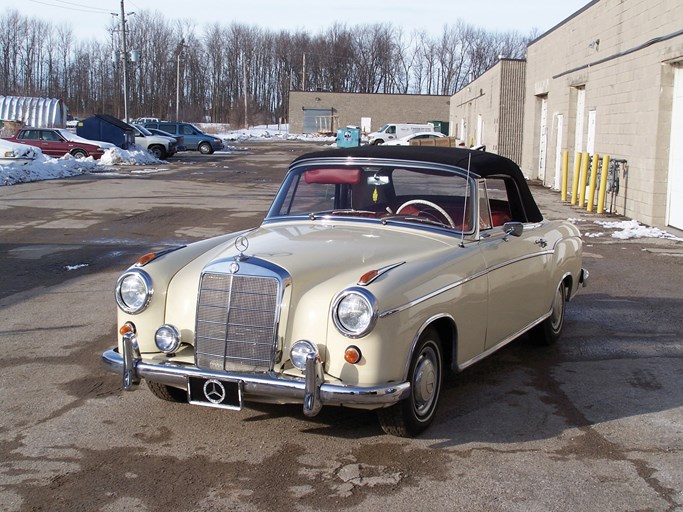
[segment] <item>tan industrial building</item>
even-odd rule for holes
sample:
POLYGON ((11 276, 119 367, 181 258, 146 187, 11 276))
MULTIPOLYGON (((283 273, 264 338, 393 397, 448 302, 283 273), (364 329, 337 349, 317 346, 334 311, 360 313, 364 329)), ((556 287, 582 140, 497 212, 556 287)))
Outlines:
POLYGON ((447 122, 448 118, 451 98, 447 96, 396 94, 378 94, 344 93, 290 91, 288 114, 290 133, 336 133, 337 129, 347 126, 359 126, 365 134, 377 130, 387 123, 423 123, 433 121, 447 122))
POLYGON ((486 150, 509 158, 517 162, 522 160, 522 134, 521 125, 524 114, 525 76, 526 62, 518 60, 501 59, 497 64, 476 80, 456 93, 451 99, 450 122, 450 134, 463 141, 468 146, 486 146, 486 150))
POLYGON ((528 47, 525 74, 525 92, 521 98, 514 98, 519 88, 519 72, 506 74, 509 63, 504 60, 453 96, 451 103, 451 134, 464 138, 470 143, 487 145, 487 149, 517 160, 527 176, 555 189, 561 189, 561 172, 564 150, 569 154, 569 184, 572 180, 576 153, 607 155, 619 162, 612 177, 618 179, 608 207, 614 212, 628 216, 649 225, 683 228, 683 9, 679 0, 595 0, 532 42, 528 47), (521 143, 521 161, 506 143, 508 127, 517 125, 520 131, 512 137, 521 143), (523 116, 519 114, 519 103, 523 103, 523 116))

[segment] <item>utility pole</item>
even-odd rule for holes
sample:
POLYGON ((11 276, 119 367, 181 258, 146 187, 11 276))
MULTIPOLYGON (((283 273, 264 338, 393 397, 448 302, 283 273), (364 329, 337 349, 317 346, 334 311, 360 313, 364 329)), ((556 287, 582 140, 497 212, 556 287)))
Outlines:
POLYGON ((123 62, 123 89, 124 111, 124 121, 128 123, 128 88, 127 65, 128 57, 126 35, 126 24, 125 13, 124 0, 121 0, 120 4, 121 6, 121 38, 123 62))
POLYGON ((244 100, 244 120, 245 128, 248 129, 248 107, 247 84, 248 86, 247 76, 246 59, 243 53, 242 67, 243 65, 243 78, 244 100))
POLYGON ((176 111, 175 120, 179 121, 180 90, 180 66, 181 54, 185 45, 184 39, 181 39, 177 49, 177 74, 176 78, 177 82, 176 93, 176 111))

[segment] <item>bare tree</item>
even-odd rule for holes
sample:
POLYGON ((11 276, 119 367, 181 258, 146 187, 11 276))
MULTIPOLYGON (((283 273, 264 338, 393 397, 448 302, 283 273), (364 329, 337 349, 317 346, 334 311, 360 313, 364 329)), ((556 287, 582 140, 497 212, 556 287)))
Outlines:
POLYGON ((444 27, 440 37, 432 37, 423 31, 406 36, 402 30, 386 23, 349 26, 338 22, 315 36, 304 32, 271 31, 254 26, 213 23, 203 28, 199 37, 192 20, 170 21, 159 12, 141 11, 128 18, 126 33, 129 48, 139 56, 138 62, 130 62, 130 56, 116 58, 122 36, 119 24, 113 19, 105 29, 110 37, 104 42, 75 40, 72 29, 25 17, 15 10, 7 10, 0 18, 0 95, 61 96, 75 115, 85 116, 101 112, 122 116, 122 65, 128 65, 130 114, 173 118, 177 107, 181 118, 196 121, 228 122, 235 125, 278 122, 286 118, 289 90, 321 90, 334 92, 452 94, 495 64, 501 58, 523 58, 528 42, 538 35, 535 31, 525 37, 516 32, 491 33, 460 21, 444 27))

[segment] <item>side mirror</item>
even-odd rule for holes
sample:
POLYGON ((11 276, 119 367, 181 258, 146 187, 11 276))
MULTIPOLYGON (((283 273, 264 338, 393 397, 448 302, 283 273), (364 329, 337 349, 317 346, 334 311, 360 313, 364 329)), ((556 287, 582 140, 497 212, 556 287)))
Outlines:
POLYGON ((516 237, 520 237, 523 233, 524 227, 523 223, 519 222, 508 222, 503 225, 504 231, 507 235, 511 235, 516 237))

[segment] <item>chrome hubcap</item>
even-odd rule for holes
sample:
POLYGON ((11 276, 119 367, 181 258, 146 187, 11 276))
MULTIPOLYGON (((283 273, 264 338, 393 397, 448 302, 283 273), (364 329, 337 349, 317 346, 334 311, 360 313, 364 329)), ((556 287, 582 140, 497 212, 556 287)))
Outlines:
POLYGON ((553 303, 553 308, 551 320, 553 330, 558 331, 562 324, 563 318, 563 303, 564 305, 563 287, 559 287, 556 292, 553 303))
POLYGON ((438 376, 437 355, 432 347, 426 347, 423 351, 415 367, 413 387, 413 395, 417 414, 422 416, 428 413, 434 401, 437 390, 438 382, 438 376))

